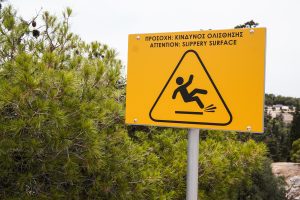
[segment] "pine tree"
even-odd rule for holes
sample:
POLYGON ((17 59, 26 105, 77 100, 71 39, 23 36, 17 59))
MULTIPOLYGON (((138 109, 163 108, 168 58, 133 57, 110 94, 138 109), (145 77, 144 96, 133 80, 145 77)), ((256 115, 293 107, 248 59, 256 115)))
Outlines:
POLYGON ((293 116, 293 119, 291 127, 291 142, 293 142, 297 140, 298 139, 300 139, 300 105, 298 104, 297 104, 295 112, 293 116))
POLYGON ((300 162, 300 139, 296 140, 292 143, 291 159, 293 162, 300 162))
POLYGON ((290 141, 289 126, 283 122, 283 116, 281 115, 277 116, 273 118, 265 112, 264 124, 265 123, 264 134, 252 135, 252 138, 259 142, 264 142, 268 148, 269 156, 274 162, 284 162, 289 160, 290 158, 290 147, 289 145, 290 141))
POLYGON ((258 26, 260 24, 258 23, 257 23, 252 20, 251 20, 249 21, 248 21, 243 24, 238 25, 234 27, 235 29, 244 28, 254 28, 258 26))
MULTIPOLYGON (((143 157, 145 150, 137 145, 133 144, 127 134, 123 124, 124 100, 124 89, 120 70, 122 66, 120 60, 116 59, 116 51, 98 42, 87 44, 69 30, 69 19, 73 10, 68 9, 64 12, 62 21, 46 12, 42 14, 42 24, 37 24, 36 20, 40 15, 28 21, 16 16, 16 12, 10 6, 2 9, 0 16, 0 127, 0 199, 127 199, 143 199, 145 188, 135 182, 146 179, 149 175, 143 174, 145 161, 143 157), (137 167, 141 171, 133 173, 137 167)), ((144 185, 149 184, 146 180, 144 185)))

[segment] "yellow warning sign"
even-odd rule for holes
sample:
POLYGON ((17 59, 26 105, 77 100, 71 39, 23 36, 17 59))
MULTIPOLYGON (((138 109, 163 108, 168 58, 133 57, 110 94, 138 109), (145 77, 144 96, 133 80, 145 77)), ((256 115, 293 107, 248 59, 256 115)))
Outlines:
POLYGON ((264 86, 265 42, 266 28, 256 28, 254 29, 241 29, 186 32, 143 34, 135 34, 129 35, 126 102, 126 123, 130 124, 211 129, 263 132, 264 86))
POLYGON ((150 117, 153 121, 160 122, 183 123, 194 124, 217 125, 226 125, 230 124, 232 120, 232 116, 229 109, 212 79, 204 64, 196 51, 192 50, 189 50, 184 53, 158 97, 150 111, 150 117))

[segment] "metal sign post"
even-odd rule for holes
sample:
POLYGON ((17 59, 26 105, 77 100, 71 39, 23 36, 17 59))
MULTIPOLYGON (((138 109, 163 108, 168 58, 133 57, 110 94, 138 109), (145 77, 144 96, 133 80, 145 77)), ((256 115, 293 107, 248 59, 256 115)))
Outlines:
POLYGON ((189 129, 188 136, 188 156, 187 175, 187 188, 186 199, 189 200, 197 200, 198 198, 198 167, 199 147, 199 129, 189 129))

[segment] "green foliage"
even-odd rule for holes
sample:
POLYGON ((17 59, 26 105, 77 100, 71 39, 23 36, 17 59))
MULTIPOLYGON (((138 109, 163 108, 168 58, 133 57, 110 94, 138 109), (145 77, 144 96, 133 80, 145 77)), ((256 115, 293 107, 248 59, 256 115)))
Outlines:
MULTIPOLYGON (((248 140, 244 142, 238 140, 236 132, 206 131, 201 131, 201 136, 199 162, 199 199, 220 199, 224 200, 245 199, 285 199, 284 183, 272 174, 269 161, 266 156, 267 152, 266 146, 262 143, 257 143, 252 140, 248 140)), ((185 199, 185 191, 186 145, 186 132, 173 129, 149 128, 140 128, 144 131, 137 130, 134 134, 135 141, 142 146, 149 148, 154 155, 152 161, 158 160, 155 171, 161 181, 159 187, 150 199, 156 199, 159 195, 165 199, 185 199), (166 195, 161 194, 157 191, 164 191, 166 195)))
POLYGON ((239 190, 239 195, 238 199, 243 200, 251 200, 249 199, 258 200, 270 200, 268 199, 277 200, 283 200, 287 199, 285 195, 286 195, 285 187, 286 183, 282 177, 274 177, 270 164, 272 163, 268 160, 263 161, 263 166, 261 170, 255 170, 253 174, 252 172, 251 179, 253 184, 249 187, 242 187, 240 191, 239 190))
POLYGON ((296 140, 295 140, 292 145, 291 158, 292 161, 295 162, 300 162, 300 139, 296 140))
POLYGON ((249 190, 254 184, 252 177, 253 174, 261 171, 264 169, 263 163, 265 162, 266 147, 262 143, 258 144, 251 140, 244 142, 236 140, 236 133, 223 133, 219 131, 210 131, 206 140, 200 142, 200 158, 199 191, 200 189, 199 199, 241 199, 240 190, 249 190))
POLYGON ((260 140, 264 141, 266 144, 269 150, 269 155, 272 159, 273 161, 278 162, 288 161, 290 156, 290 142, 289 133, 290 129, 283 121, 282 116, 278 116, 273 119, 267 116, 269 118, 265 121, 266 127, 266 129, 264 134, 260 136, 260 140))
POLYGON ((148 199, 185 199, 185 188, 186 164, 187 160, 186 155, 187 139, 186 141, 187 132, 184 130, 154 128, 150 128, 148 133, 141 131, 137 131, 135 138, 136 143, 145 148, 148 152, 146 156, 148 157, 147 164, 147 173, 152 174, 151 177, 153 185, 150 189, 152 192, 147 195, 148 199), (149 163, 153 163, 153 165, 149 167, 149 163))
MULTIPOLYGON (((1 22, 0 31, 4 34, 0 35, 1 46, 0 51, 0 114, 0 199, 81 199, 86 198, 97 199, 139 199, 142 195, 145 188, 135 183, 139 180, 147 179, 148 175, 143 172, 145 150, 131 142, 122 124, 124 108, 123 100, 124 90, 118 88, 118 81, 121 80, 120 74, 121 62, 115 58, 115 51, 99 43, 86 44, 69 31, 68 18, 71 12, 68 8, 62 22, 58 22, 55 17, 46 12, 43 15, 43 20, 41 35, 35 39, 30 35, 31 23, 16 17, 11 7, 5 7, 0 15, 1 22), (137 167, 141 172, 133 173, 137 167), (102 57, 97 56, 101 53, 102 57)), ((146 180, 144 185, 149 184, 146 180)))
POLYGON ((257 23, 252 20, 251 20, 247 22, 246 22, 243 24, 238 25, 234 27, 235 29, 242 28, 254 28, 260 24, 258 23, 257 23))
POLYGON ((270 94, 266 94, 265 97, 265 105, 269 105, 270 106, 274 105, 279 104, 290 106, 294 106, 295 107, 299 104, 300 106, 300 98, 288 97, 283 96, 279 95, 270 94))
MULTIPOLYGON (((291 157, 291 152, 292 146, 292 142, 300 138, 300 120, 299 113, 297 110, 293 115, 293 120, 292 124, 284 124, 282 116, 278 116, 273 119, 265 112, 265 133, 262 135, 254 137, 256 141, 263 141, 268 146, 269 150, 269 156, 275 161, 290 161, 291 157)), ((270 106, 278 104, 289 106, 290 108, 299 107, 300 99, 291 97, 286 97, 279 95, 277 96, 273 94, 265 94, 265 104, 270 106)))
POLYGON ((300 111, 299 106, 297 106, 296 111, 294 114, 292 123, 291 128, 291 142, 298 140, 300 137, 300 111))

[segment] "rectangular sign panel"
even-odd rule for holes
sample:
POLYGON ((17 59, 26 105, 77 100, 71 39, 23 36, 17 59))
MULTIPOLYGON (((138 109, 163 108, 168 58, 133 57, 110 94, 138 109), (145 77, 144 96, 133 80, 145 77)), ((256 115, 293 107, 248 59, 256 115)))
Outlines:
POLYGON ((134 34, 129 35, 126 104, 126 123, 130 124, 210 129, 263 132, 265 59, 266 28, 254 28, 252 29, 241 29, 183 32, 166 33, 134 34))

